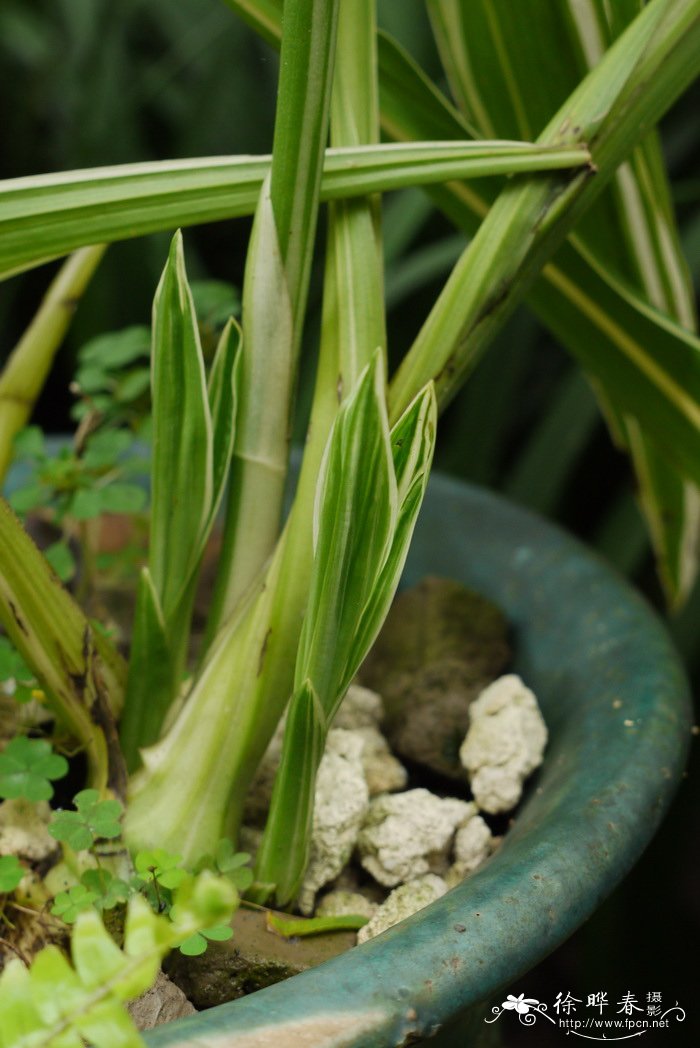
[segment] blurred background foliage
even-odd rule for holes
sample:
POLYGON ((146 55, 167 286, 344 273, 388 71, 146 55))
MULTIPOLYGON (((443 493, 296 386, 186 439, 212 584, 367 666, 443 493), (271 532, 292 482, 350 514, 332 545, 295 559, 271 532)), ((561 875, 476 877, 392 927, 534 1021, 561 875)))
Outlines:
MULTIPOLYGON (((37 0, 4 0, 0 7, 0 81, 4 86, 0 178, 141 160, 268 151, 271 143, 278 56, 216 0, 37 0)), ((613 448, 591 392, 579 369, 523 306, 500 335, 442 421, 437 467, 496 489, 557 520, 591 544, 637 584, 660 610, 662 602, 627 460, 613 448)), ((602 912, 553 960, 554 970, 569 972, 575 992, 582 969, 615 972, 661 950, 659 978, 683 979, 684 951, 670 950, 671 926, 691 905, 692 927, 700 927, 700 904, 681 873, 680 898, 650 908, 650 892, 673 891, 668 862, 683 871, 694 865, 693 843, 676 840, 698 821, 687 786, 651 854, 602 912), (635 906, 643 906, 652 928, 644 950, 635 906)), ((384 202, 386 283, 390 345, 397 358, 408 347, 465 241, 417 189, 389 195, 384 202)), ((34 419, 51 433, 69 429, 69 387, 79 346, 98 333, 148 321, 151 299, 167 250, 168 233, 112 246, 80 307, 34 419)), ((662 132, 684 247, 697 289, 700 276, 700 92, 696 86, 667 116, 662 132)), ((188 268, 193 278, 211 277, 240 285, 250 223, 241 219, 187 231, 188 268)), ((1 353, 8 354, 30 319, 54 269, 45 266, 0 285, 1 353)), ((396 36, 442 86, 440 67, 423 5, 379 0, 380 23, 396 36)), ((687 607, 668 623, 696 681, 700 672, 700 587, 696 587, 687 607)), ((312 355, 321 302, 318 278, 311 296, 307 352, 312 355)), ((537 985, 528 981, 527 995, 537 994, 537 985)))

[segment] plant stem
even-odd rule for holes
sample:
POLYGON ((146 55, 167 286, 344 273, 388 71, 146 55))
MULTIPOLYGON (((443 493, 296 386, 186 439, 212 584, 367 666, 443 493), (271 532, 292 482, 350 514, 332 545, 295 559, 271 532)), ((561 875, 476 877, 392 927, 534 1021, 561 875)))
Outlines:
POLYGON ((244 285, 242 372, 236 436, 223 541, 208 630, 210 641, 264 566, 278 537, 287 466, 293 395, 318 212, 320 185, 327 134, 334 59, 338 0, 287 0, 284 11, 284 32, 269 188, 264 183, 244 285))
POLYGON ((52 282, 36 314, 7 361, 0 377, 0 485, 4 479, 12 457, 12 447, 14 436, 27 422, 48 375, 55 355, 69 326, 78 303, 90 281, 106 249, 105 244, 82 248, 67 259, 52 282))
MULTIPOLYGON (((272 637, 285 638, 284 646, 270 652, 265 686, 258 701, 268 706, 274 693, 290 695, 296 650, 307 601, 313 562, 312 526, 317 480, 328 435, 341 402, 354 389, 360 374, 378 347, 382 350, 383 366, 386 371, 386 339, 383 294, 383 262, 377 201, 367 198, 355 201, 339 201, 330 205, 325 275, 320 356, 309 437, 295 501, 286 537, 286 554, 281 573, 281 592, 276 608, 281 619, 272 637)), ((332 103, 331 138, 333 146, 348 146, 379 140, 378 93, 376 78, 376 23, 375 0, 341 4, 338 32, 338 53, 332 103)), ((256 877, 266 883, 275 867, 268 854, 279 851, 279 821, 271 811, 265 836, 268 847, 260 852, 256 877)), ((287 844, 300 855, 288 855, 290 867, 305 866, 308 838, 287 844)), ((299 767, 310 765, 309 753, 299 753, 299 767)), ((318 764, 316 760, 311 779, 311 808, 313 803, 313 784, 318 764)))

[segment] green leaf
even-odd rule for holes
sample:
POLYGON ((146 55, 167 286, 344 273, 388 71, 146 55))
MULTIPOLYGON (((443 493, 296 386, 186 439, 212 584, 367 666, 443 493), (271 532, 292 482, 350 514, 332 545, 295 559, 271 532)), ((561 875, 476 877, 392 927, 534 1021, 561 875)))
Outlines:
POLYGON ((111 839, 119 837, 121 833, 120 819, 123 811, 121 803, 116 800, 100 800, 99 790, 88 789, 79 792, 74 799, 76 811, 61 811, 55 814, 48 828, 51 835, 68 844, 75 850, 86 850, 99 838, 111 839))
POLYGON ((14 438, 14 447, 16 456, 20 457, 33 458, 39 459, 45 456, 45 440, 43 431, 39 426, 34 425, 26 427, 17 433, 14 438))
POLYGON ((289 446, 290 412, 294 372, 294 316, 270 192, 270 184, 265 181, 257 208, 247 256, 243 295, 243 334, 240 358, 236 364, 236 430, 219 567, 209 614, 208 632, 211 640, 224 620, 228 618, 269 557, 279 533, 289 446))
POLYGON ((94 905, 99 910, 111 909, 121 903, 126 902, 131 893, 130 886, 123 880, 115 876, 107 869, 99 867, 94 869, 88 869, 81 876, 80 883, 95 896, 94 905))
POLYGON ((147 499, 146 493, 143 488, 133 484, 114 482, 98 490, 101 512, 120 514, 140 512, 144 507, 147 499))
MULTIPOLYGON (((253 214, 271 159, 266 156, 166 161, 38 176, 0 182, 0 279, 90 243, 116 241, 153 232, 253 214), (52 223, 41 224, 47 212, 52 215, 52 223)), ((327 151, 320 199, 325 200, 359 196, 414 185, 435 184, 448 180, 521 170, 555 169, 585 164, 588 156, 580 149, 545 149, 525 144, 483 144, 475 151, 469 142, 463 149, 440 142, 420 142, 399 149, 393 144, 327 151)))
MULTIPOLYGON (((15 1048, 22 1038, 42 1028, 43 1023, 32 993, 29 974, 21 960, 12 957, 6 964, 0 976, 0 1047, 5 1048, 15 1048)), ((77 1048, 83 1048, 78 1040, 77 1048)))
POLYGON ((184 937, 193 931, 192 924, 198 930, 229 921, 232 913, 238 904, 238 896, 232 884, 225 878, 218 877, 209 871, 204 871, 195 877, 189 876, 178 886, 170 916, 176 931, 184 937))
POLYGON ((207 942, 203 935, 199 933, 195 933, 194 935, 190 936, 181 943, 179 949, 182 954, 188 956, 199 956, 205 952, 207 948, 207 942))
POLYGON ((150 329, 142 325, 136 325, 121 330, 98 336, 85 344, 78 353, 81 366, 90 364, 104 372, 120 369, 142 358, 148 358, 150 353, 150 329))
POLYGON ((0 893, 9 893, 15 890, 24 876, 25 870, 15 855, 4 855, 0 857, 0 893))
POLYGON ((359 617, 354 638, 343 676, 338 685, 340 696, 344 694, 375 640, 387 614, 400 580, 418 515, 424 496, 434 452, 437 423, 437 407, 432 384, 421 393, 392 430, 392 444, 399 499, 399 510, 390 548, 372 591, 359 617))
POLYGON ((329 441, 318 481, 314 521, 314 563, 307 611, 300 641, 296 672, 297 686, 310 677, 309 667, 313 665, 312 679, 329 717, 336 696, 331 694, 335 681, 342 675, 358 608, 364 607, 390 544, 398 508, 384 396, 383 364, 378 353, 374 361, 364 372, 356 390, 342 406, 329 441))
POLYGON ((81 488, 75 492, 70 501, 68 511, 69 515, 76 520, 84 520, 93 519, 99 516, 102 510, 101 492, 95 488, 81 488))
POLYGON ((203 362, 195 313, 186 277, 181 234, 176 234, 154 301, 152 376, 153 420, 152 469, 152 517, 149 568, 167 620, 193 571, 201 551, 201 539, 211 502, 211 427, 203 362))
POLYGON ((80 934, 76 935, 71 947, 71 954, 76 973, 84 986, 89 989, 97 988, 106 981, 116 979, 125 965, 122 952, 107 931, 99 915, 93 911, 83 915, 80 927, 80 934))
POLYGON ((256 857, 255 882, 273 886, 276 902, 283 906, 295 897, 308 862, 316 773, 323 753, 329 721, 311 682, 307 680, 298 687, 288 707, 281 761, 276 775, 266 828, 256 857))
POLYGON ((113 385, 113 380, 108 371, 94 365, 87 365, 79 368, 75 375, 75 383, 81 396, 87 395, 92 398, 96 394, 103 393, 106 391, 110 391, 113 385))
POLYGON ((289 706, 280 762, 265 832, 257 857, 255 880, 274 884, 276 901, 283 906, 296 895, 308 858, 315 779, 330 722, 340 701, 381 626, 397 586, 428 477, 435 442, 436 406, 432 385, 421 393, 390 433, 386 412, 383 364, 380 353, 364 371, 356 389, 340 409, 330 437, 318 481, 314 526, 314 558, 309 597, 295 665, 295 691, 289 706))
POLYGON ((228 474, 234 443, 238 395, 241 378, 241 330, 233 320, 228 320, 222 332, 217 347, 208 380, 208 396, 212 426, 212 496, 208 526, 212 526, 221 503, 228 474))
POLYGON ((184 882, 188 875, 186 870, 182 866, 182 857, 178 855, 173 855, 160 848, 137 853, 134 860, 135 868, 139 873, 156 879, 163 887, 171 889, 178 887, 184 882))
POLYGON ((264 39, 272 45, 278 47, 281 36, 282 10, 282 0, 223 0, 243 21, 249 25, 264 39))
POLYGON ((51 908, 51 913, 69 924, 74 923, 80 913, 92 908, 99 898, 98 893, 89 889, 83 882, 72 886, 69 890, 59 893, 55 898, 51 908))
POLYGON ((49 500, 49 496, 47 488, 39 483, 33 482, 14 490, 9 497, 9 502, 13 509, 19 514, 24 514, 32 510, 46 505, 49 500))
POLYGON ((113 469, 118 463, 121 457, 129 451, 133 443, 133 436, 125 429, 103 428, 92 434, 88 438, 82 460, 82 464, 85 469, 96 472, 105 472, 113 469))
POLYGON ((129 767, 136 767, 139 749, 158 738, 167 711, 179 687, 187 655, 190 620, 201 559, 225 485, 234 434, 235 390, 238 334, 230 323, 222 333, 208 388, 195 313, 185 271, 182 238, 178 232, 172 242, 169 257, 154 300, 152 376, 153 421, 151 475, 151 529, 148 572, 142 574, 138 596, 126 707, 122 723, 122 739, 129 767))
POLYGON ((278 934, 286 938, 310 936, 342 930, 358 930, 368 923, 368 917, 359 915, 349 915, 308 918, 285 917, 273 911, 268 911, 266 915, 266 921, 269 928, 278 934))
MULTIPOLYGON (((531 128, 539 128, 642 8, 636 1, 613 8, 566 3, 554 6, 540 0, 532 0, 541 34, 524 33, 524 13, 520 8, 503 18, 499 9, 478 0, 468 6, 451 0, 431 0, 430 9, 443 60, 461 105, 483 134, 531 136, 531 128), (533 77, 530 71, 547 63, 548 78, 533 77)), ((558 324, 558 336, 576 355, 594 358, 586 364, 596 384, 606 418, 613 423, 617 440, 632 454, 640 487, 640 497, 659 561, 660 574, 672 604, 689 591, 697 566, 699 516, 697 486, 687 483, 693 467, 678 461, 674 451, 664 451, 659 434, 667 429, 665 424, 650 432, 647 418, 634 416, 625 402, 629 377, 598 373, 616 353, 605 343, 633 332, 642 355, 653 356, 663 365, 674 358, 674 350, 651 331, 641 331, 638 317, 625 324, 611 297, 595 287, 595 280, 571 251, 566 274, 578 280, 568 288, 580 292, 579 308, 588 299, 599 311, 607 296, 612 323, 597 337, 577 323, 576 306, 558 324)), ((645 300, 691 330, 694 326, 693 294, 679 246, 658 137, 652 132, 639 145, 577 229, 573 243, 610 285, 621 278, 636 285, 645 300)), ((550 295, 546 305, 552 310, 557 295, 550 295)), ((625 297, 625 288, 618 287, 619 298, 625 297)), ((684 369, 692 374, 692 361, 684 369)))
POLYGON ((62 811, 56 814, 53 821, 48 828, 49 832, 54 838, 67 844, 75 851, 88 850, 94 843, 94 836, 89 827, 85 825, 84 821, 78 812, 62 811))
POLYGON ((43 739, 30 739, 21 735, 11 740, 0 755, 0 795, 4 798, 14 798, 23 797, 32 801, 47 800, 53 796, 51 781, 66 776, 68 769, 68 762, 61 756, 53 753, 50 743, 43 739))
POLYGON ((80 1017, 76 1022, 76 1026, 80 1029, 81 1034, 96 1048, 143 1048, 144 1042, 129 1014, 122 1009, 117 1003, 107 1002, 90 1010, 84 1017, 80 1017))
POLYGON ((125 706, 120 725, 120 740, 127 766, 131 771, 139 765, 139 748, 156 740, 176 685, 175 667, 166 630, 162 609, 148 570, 143 568, 139 577, 125 706))
POLYGON ((150 390, 150 370, 146 367, 135 369, 125 375, 118 380, 114 390, 114 401, 120 405, 128 405, 144 396, 150 390))
MULTIPOLYGON (((37 955, 30 973, 31 990, 41 1017, 40 1027, 60 1030, 65 1028, 64 1019, 71 1009, 78 1007, 83 995, 75 975, 63 953, 56 946, 48 946, 37 955)), ((47 1039, 49 1044, 53 1047, 54 1039, 47 1039)), ((66 1031, 69 1037, 72 1032, 66 1031)))
MULTIPOLYGON (((621 306, 620 281, 610 284, 612 274, 608 270, 602 282, 591 268, 589 259, 581 257, 579 243, 575 242, 559 251, 529 295, 529 303, 573 353, 581 359, 594 378, 600 364, 606 367, 624 351, 625 327, 616 323, 617 310, 621 306)), ((379 34, 383 126, 395 137, 460 139, 469 133, 466 121, 399 47, 385 35, 379 34)), ((660 370, 661 379, 675 355, 670 341, 684 337, 669 328, 655 312, 646 310, 642 300, 627 288, 626 306, 635 309, 634 340, 644 356, 650 355, 650 366, 660 370)), ((477 193, 470 185, 452 186, 431 191, 431 196, 455 222, 469 233, 473 233, 487 209, 496 188, 482 184, 477 193)), ((682 509, 677 502, 661 511, 675 527, 692 514, 682 509)), ((656 426, 654 400, 649 400, 644 425, 657 429, 657 437, 663 439, 664 426, 656 426)), ((664 396, 667 388, 684 386, 685 376, 681 367, 671 381, 659 386, 658 395, 664 396)), ((664 199, 664 191, 656 184, 652 193, 657 202, 664 199)), ((459 37, 448 35, 448 43, 457 49, 462 46, 459 37)), ((632 382, 645 381, 644 375, 635 377, 632 371, 632 382)), ((471 15, 472 8, 463 6, 462 14, 471 15)), ((617 235, 618 248, 626 237, 617 235)), ((454 69, 459 69, 461 60, 457 56, 454 69)), ((526 85, 524 98, 532 85, 526 85)), ((675 240, 671 225, 670 240, 675 240)))
POLYGON ((57 541, 49 546, 44 550, 44 554, 47 560, 58 576, 61 581, 65 583, 72 579, 76 571, 76 564, 71 550, 67 542, 63 541, 57 541))
POLYGON ((241 303, 239 291, 232 284, 217 280, 198 280, 191 282, 191 290, 196 313, 200 324, 213 328, 223 328, 228 322, 230 318, 240 314, 241 303))
POLYGON ((217 925, 202 929, 201 933, 207 940, 219 942, 228 941, 233 937, 233 929, 228 925, 217 925))

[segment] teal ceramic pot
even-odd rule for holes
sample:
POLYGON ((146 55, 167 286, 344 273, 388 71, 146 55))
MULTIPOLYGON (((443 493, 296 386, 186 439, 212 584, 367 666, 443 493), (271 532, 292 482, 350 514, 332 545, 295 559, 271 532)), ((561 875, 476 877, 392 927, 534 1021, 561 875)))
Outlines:
POLYGON ((526 972, 576 930, 633 865, 657 828, 682 772, 690 731, 688 687, 678 659, 660 623, 638 595, 594 555, 553 526, 491 494, 436 476, 431 483, 406 570, 407 584, 427 574, 447 575, 475 588, 504 608, 514 628, 515 668, 537 694, 551 733, 545 762, 499 851, 475 874, 430 907, 367 944, 292 979, 232 1003, 149 1032, 146 1042, 153 1048, 362 1048, 390 1048, 437 1035, 432 1044, 473 1046, 496 1028, 483 1024, 485 1010, 500 1001, 499 990, 526 972))

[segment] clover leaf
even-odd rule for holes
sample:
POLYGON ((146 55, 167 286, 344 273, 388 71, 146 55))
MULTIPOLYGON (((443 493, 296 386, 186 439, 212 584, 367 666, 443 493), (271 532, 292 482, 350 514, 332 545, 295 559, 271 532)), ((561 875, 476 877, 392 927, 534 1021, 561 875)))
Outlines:
POLYGON ((120 903, 126 902, 131 893, 130 886, 123 880, 114 876, 109 870, 98 868, 86 870, 81 877, 80 882, 88 891, 95 894, 94 906, 99 911, 112 909, 120 903))
POLYGON ((119 820, 123 810, 121 803, 116 800, 100 800, 99 791, 92 789, 87 789, 78 793, 74 800, 77 811, 61 811, 57 813, 48 828, 50 833, 54 838, 67 844, 76 851, 85 850, 91 847, 96 840, 102 838, 111 839, 120 836, 121 829, 119 820))
POLYGON ((63 777, 68 772, 68 762, 61 756, 53 753, 50 743, 44 739, 30 739, 25 736, 13 738, 0 755, 0 796, 7 799, 23 797, 33 802, 50 799, 53 795, 53 788, 50 781, 63 777))
POLYGON ((210 869, 228 878, 240 894, 246 891, 253 882, 253 870, 247 865, 251 858, 250 854, 243 852, 235 852, 234 847, 230 839, 224 838, 219 841, 214 856, 208 855, 202 858, 195 868, 195 873, 205 869, 210 869))
POLYGON ((137 853, 134 862, 137 872, 142 875, 149 875, 157 880, 162 887, 169 889, 178 888, 187 876, 187 872, 181 865, 182 860, 181 856, 171 854, 163 849, 157 848, 152 850, 137 853))
POLYGON ((52 914, 59 917, 66 923, 74 923, 80 913, 93 907, 99 896, 81 883, 80 883, 71 887, 68 891, 60 892, 55 898, 51 910, 52 914))
POLYGON ((24 869, 15 855, 5 855, 0 857, 0 893, 6 894, 15 890, 24 876, 24 869))
POLYGON ((227 925, 216 925, 195 933, 187 938, 180 944, 179 949, 181 953, 187 956, 198 956, 206 951, 208 944, 207 940, 216 941, 228 941, 233 935, 233 931, 231 927, 227 925))

